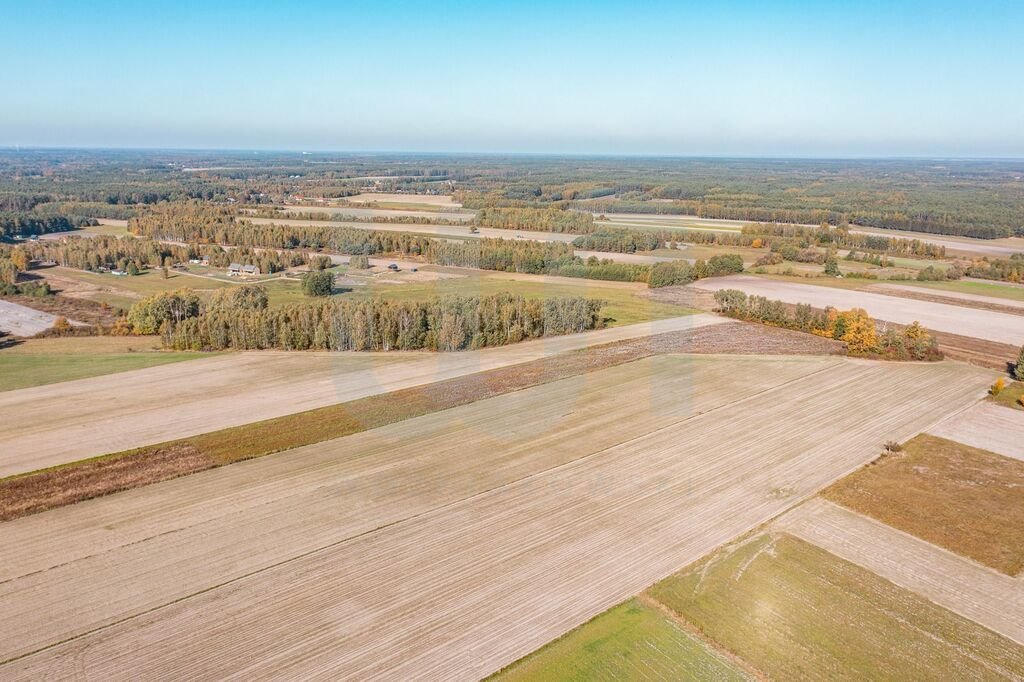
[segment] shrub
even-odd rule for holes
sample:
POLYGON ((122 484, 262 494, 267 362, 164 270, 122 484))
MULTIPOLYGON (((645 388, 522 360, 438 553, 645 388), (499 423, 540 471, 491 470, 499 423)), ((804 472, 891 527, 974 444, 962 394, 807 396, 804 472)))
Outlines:
POLYGON ((994 397, 999 395, 1004 389, 1006 384, 1005 380, 1001 376, 993 383, 989 390, 989 394, 994 397))
POLYGON ((1015 364, 1013 374, 1015 379, 1019 381, 1024 381, 1024 346, 1022 346, 1015 364))
POLYGON ((828 258, 825 263, 823 272, 826 276, 835 277, 840 277, 842 273, 839 268, 838 261, 834 258, 828 258))
POLYGON ((34 281, 25 282, 17 286, 17 293, 27 296, 36 297, 44 297, 52 295, 52 291, 48 282, 44 280, 32 280, 34 281))
POLYGON ((311 258, 309 262, 309 266, 311 270, 317 270, 315 271, 325 270, 332 265, 330 257, 323 255, 318 255, 311 258))
POLYGON ((887 441, 884 445, 885 451, 889 453, 897 453, 903 451, 903 446, 899 442, 893 441, 887 441))
POLYGON ((364 255, 352 255, 349 261, 350 268, 355 269, 369 269, 370 265, 368 256, 364 255))
POLYGON ((62 316, 57 316, 52 325, 51 330, 54 335, 61 336, 68 334, 71 330, 71 326, 67 319, 62 316))
POLYGON ((302 289, 304 294, 308 296, 319 297, 329 296, 333 292, 334 274, 326 271, 312 271, 304 274, 302 278, 302 289))

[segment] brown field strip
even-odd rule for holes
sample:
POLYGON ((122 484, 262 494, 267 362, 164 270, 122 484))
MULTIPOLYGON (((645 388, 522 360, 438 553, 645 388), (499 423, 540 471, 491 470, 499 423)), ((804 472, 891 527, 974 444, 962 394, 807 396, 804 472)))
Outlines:
POLYGON ((0 525, 0 544, 7 549, 0 579, 0 620, 20 626, 0 643, 0 677, 15 679, 86 674, 103 679, 153 677, 375 677, 471 679, 494 672, 781 511, 871 458, 883 440, 909 438, 942 414, 978 399, 988 383, 988 374, 955 364, 884 364, 823 357, 767 358, 666 355, 603 370, 285 453, 82 503, 0 525))
POLYGON ((763 355, 784 354, 838 354, 842 344, 814 336, 761 325, 735 322, 594 346, 512 366, 391 392, 174 441, 107 455, 0 480, 0 522, 37 512, 219 466, 337 438, 414 417, 662 353, 742 353, 763 355))
POLYGON ((817 497, 787 513, 773 524, 773 528, 790 533, 871 571, 944 607, 1024 645, 1024 581, 998 573, 896 529, 817 497))
POLYGON ((769 679, 826 682, 873 680, 913 680, 917 682, 946 682, 950 680, 1018 681, 1024 674, 1024 647, 989 629, 879 575, 795 535, 775 529, 758 532, 731 543, 649 589, 645 595, 671 610, 707 638, 769 679))
POLYGON ((923 433, 907 443, 903 452, 885 456, 829 487, 822 494, 827 499, 1007 574, 1016 576, 1024 567, 1024 462, 923 433))
POLYGON ((978 404, 934 426, 929 432, 934 435, 1019 460, 1024 460, 1024 412, 987 401, 978 404))
POLYGON ((526 362, 588 346, 729 322, 724 318, 708 315, 692 315, 460 353, 302 353, 273 352, 239 353, 184 363, 0 393, 0 411, 9 416, 0 431, 0 478, 95 456, 168 441, 400 389, 526 362))

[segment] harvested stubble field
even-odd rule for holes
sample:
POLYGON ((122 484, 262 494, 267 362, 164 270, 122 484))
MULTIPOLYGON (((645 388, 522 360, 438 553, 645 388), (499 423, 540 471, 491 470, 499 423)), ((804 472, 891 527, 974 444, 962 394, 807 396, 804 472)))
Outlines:
POLYGON ((651 588, 648 594, 694 624, 700 631, 771 678, 809 680, 904 679, 945 681, 952 679, 1004 680, 1024 676, 1024 647, 856 565, 787 533, 764 533, 731 545, 651 588))
POLYGON ((932 435, 923 434, 906 443, 904 452, 887 454, 823 491, 823 496, 834 502, 1010 575, 1015 575, 1024 569, 1024 462, 932 435))
POLYGON ((980 624, 1024 646, 1024 581, 1002 574, 913 536, 818 497, 787 513, 772 524, 774 529, 789 533, 829 551, 933 602, 980 624))
POLYGON ((1009 457, 1024 461, 1024 415, 1019 410, 1015 410, 991 401, 984 401, 936 425, 929 431, 934 435, 1009 457))
POLYGON ((594 345, 729 322, 724 318, 707 315, 693 315, 457 353, 306 353, 268 352, 234 353, 205 360, 0 393, 0 409, 13 416, 0 433, 0 477, 24 473, 100 455, 160 443, 382 393, 512 365, 594 345))
POLYGON ((817 308, 832 306, 840 309, 863 308, 874 318, 900 324, 909 324, 917 320, 928 329, 953 334, 962 334, 983 340, 1006 344, 1019 344, 1024 335, 1024 316, 904 298, 852 290, 804 284, 797 282, 774 280, 743 275, 703 279, 689 286, 708 291, 735 289, 792 304, 805 303, 817 308))
POLYGON ((987 375, 957 364, 882 364, 828 357, 659 356, 535 387, 343 438, 0 524, 0 543, 10 550, 0 571, 0 619, 21 625, 2 645, 0 676, 11 679, 87 674, 103 678, 277 676, 476 678, 496 671, 792 505, 873 456, 881 440, 908 438, 940 415, 977 399, 989 382, 987 375))
POLYGON ((757 325, 733 322, 595 346, 525 363, 392 392, 164 443, 0 480, 0 522, 17 517, 219 466, 339 437, 502 394, 663 353, 841 354, 842 344, 794 332, 757 325))

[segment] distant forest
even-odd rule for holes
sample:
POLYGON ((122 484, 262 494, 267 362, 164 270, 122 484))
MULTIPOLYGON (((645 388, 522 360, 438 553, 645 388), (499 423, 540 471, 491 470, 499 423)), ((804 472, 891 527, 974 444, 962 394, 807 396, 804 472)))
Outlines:
MULTIPOLYGON (((613 212, 685 214, 750 221, 849 224, 991 239, 1024 233, 1024 160, 818 160, 629 158, 450 155, 373 155, 321 153, 26 150, 0 152, 0 229, 5 237, 66 229, 99 218, 132 218, 143 205, 194 200, 215 205, 258 207, 284 203, 303 203, 358 194, 369 186, 378 191, 453 194, 468 208, 483 209, 483 224, 510 227, 521 215, 507 209, 534 208, 573 209, 600 214, 613 212)), ((539 215, 560 218, 541 229, 581 233, 589 231, 587 223, 553 213, 539 215)))

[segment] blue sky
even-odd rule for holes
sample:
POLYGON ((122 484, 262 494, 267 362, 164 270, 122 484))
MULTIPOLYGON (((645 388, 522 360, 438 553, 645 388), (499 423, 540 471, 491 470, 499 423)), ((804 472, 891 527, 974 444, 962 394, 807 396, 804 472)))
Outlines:
POLYGON ((633 3, 605 2, 265 2, 119 1, 62 2, 4 0, 0 32, 0 145, 660 154, 683 155, 888 156, 1024 156, 1024 2, 808 2, 804 1, 633 3))

